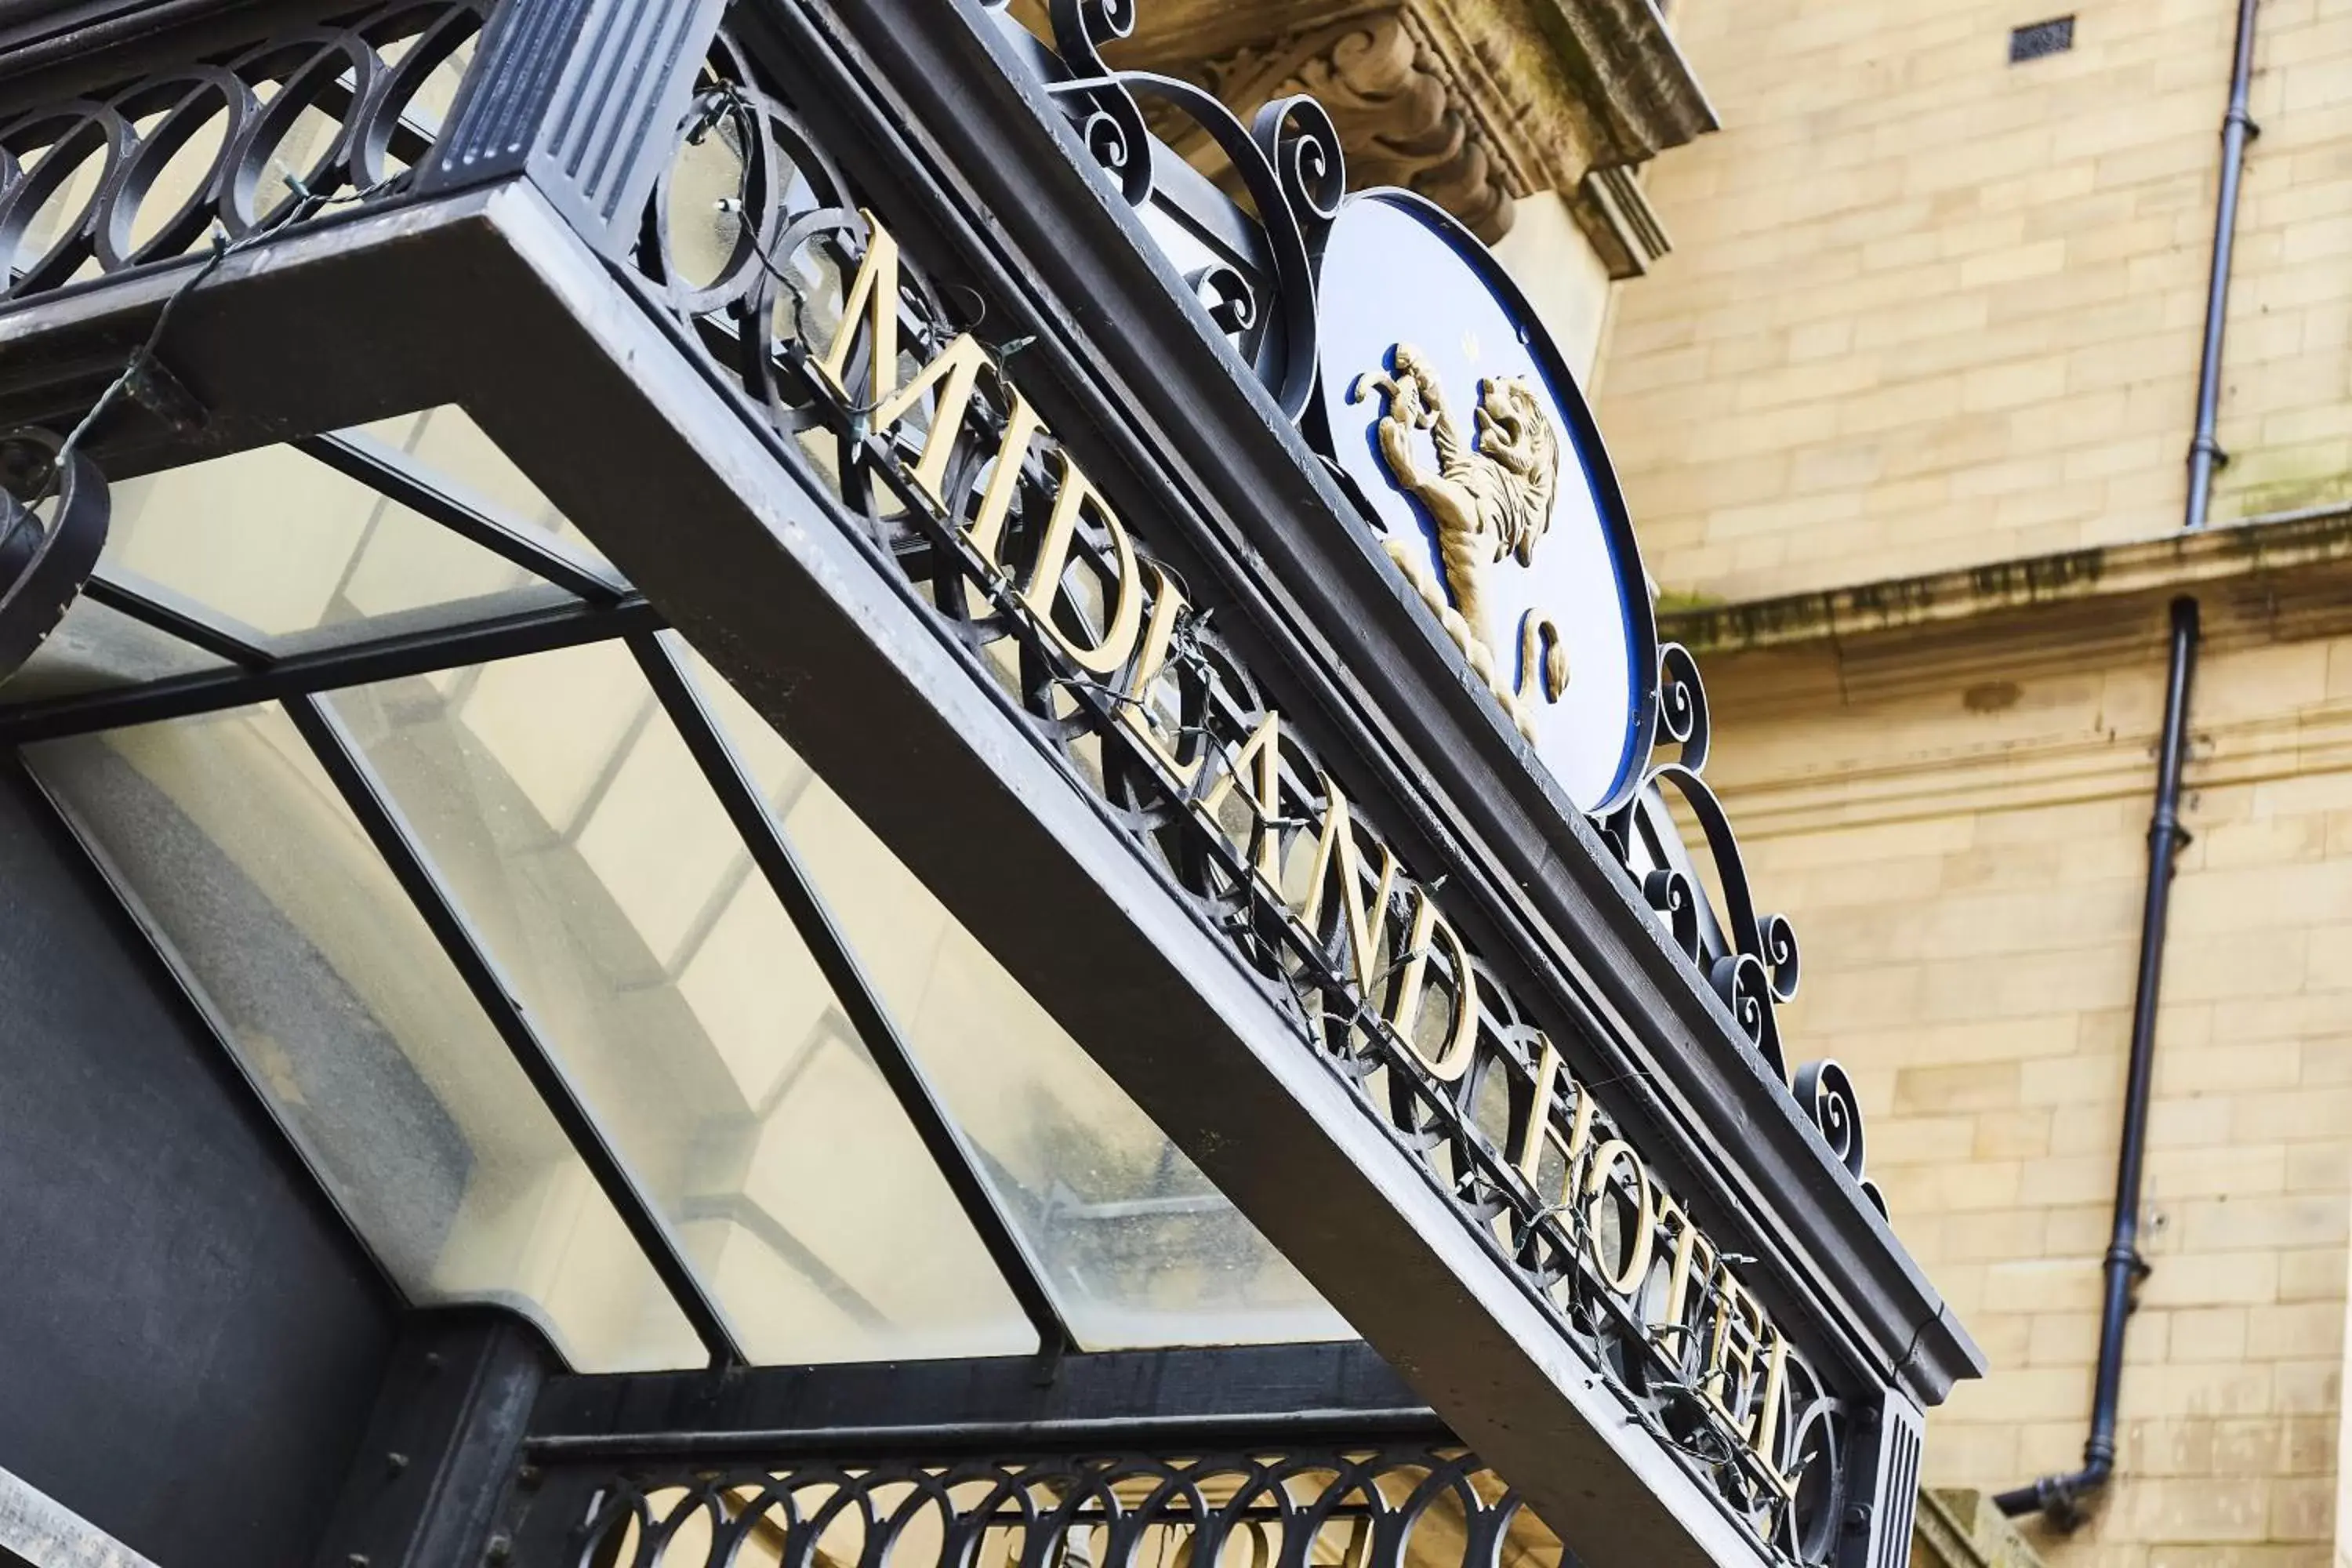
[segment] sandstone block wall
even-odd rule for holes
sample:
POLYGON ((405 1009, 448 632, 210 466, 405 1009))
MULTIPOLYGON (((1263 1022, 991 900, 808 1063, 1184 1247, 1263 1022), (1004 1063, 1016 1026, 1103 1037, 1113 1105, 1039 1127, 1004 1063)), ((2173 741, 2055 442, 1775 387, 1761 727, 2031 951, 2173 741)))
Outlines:
MULTIPOLYGON (((1729 601, 2149 536, 2178 524, 2182 506, 2235 6, 2231 0, 2080 0, 2072 52, 2010 66, 2009 29, 2069 10, 2063 0, 1719 0, 1679 8, 1677 32, 1727 128, 1657 161, 1646 187, 1677 246, 1651 276, 1619 290, 1598 412, 1629 494, 1653 575, 1668 594, 1729 601)), ((2352 495, 2352 0, 2263 0, 2252 110, 2263 131, 2248 161, 2221 439, 2235 457, 2216 495, 2217 518, 2299 507, 2352 495)))
MULTIPOLYGON (((2137 944, 2164 656, 2152 624, 2145 653, 2078 668, 2057 649, 2043 669, 1961 684, 1947 662, 1882 660, 1854 701, 1811 701, 1841 675, 1830 653, 1715 658, 1707 679, 1719 723, 1715 774, 1738 824, 1760 900, 1790 914, 1804 943, 1805 990, 1783 1016, 1792 1061, 1833 1055, 1852 1070, 1869 1111, 1870 1160, 1903 1237, 1988 1351, 1993 1372, 1931 1415, 1926 1474, 1930 1484, 1998 1491, 2079 1464, 2089 1405, 2137 944)), ((2194 835, 2175 887, 2150 1137, 2142 1248, 2155 1267, 2129 1331, 2119 1476, 2093 1525, 2071 1539, 2030 1532, 2047 1562, 2063 1568, 2314 1568, 2332 1562, 2352 1173, 2352 639, 2253 645, 2222 629, 2199 671, 2185 822, 2194 835)))

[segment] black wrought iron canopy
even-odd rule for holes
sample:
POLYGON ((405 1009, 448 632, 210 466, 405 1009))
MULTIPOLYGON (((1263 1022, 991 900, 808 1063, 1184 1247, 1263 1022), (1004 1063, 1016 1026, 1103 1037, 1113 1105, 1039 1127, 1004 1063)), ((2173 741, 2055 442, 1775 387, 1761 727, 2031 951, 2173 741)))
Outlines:
MULTIPOLYGON (((1175 82, 1119 78, 1096 54, 1121 5, 1055 0, 1050 47, 976 0, 419 0, 376 5, 173 2, 0 11, 0 426, 65 431, 114 483, 286 444, 528 574, 532 594, 465 618, 276 642, 102 566, 87 601, 202 653, 205 665, 0 704, 0 740, 31 749, 131 726, 277 703, 716 1363, 756 1359, 552 1055, 431 838, 334 694, 593 643, 624 644, 1051 1359, 1079 1342, 976 1152, 803 868, 689 644, 1444 1419, 1412 1471, 1442 1473, 1465 1441, 1590 1564, 1902 1560, 1921 1407, 1982 1364, 1864 1188, 1858 1112, 1833 1067, 1787 1074, 1771 1008, 1795 984, 1793 937, 1754 910, 1703 768, 1705 703, 1687 657, 1668 649, 1650 722, 1676 758, 1594 821, 1552 784, 1297 424, 1313 379, 1314 253, 1341 175, 1312 104, 1290 103, 1247 128, 1175 82), (550 541, 354 428, 457 407, 583 537, 550 541), (1244 207, 1150 139, 1138 94, 1201 118, 1233 163, 1244 207), (1135 546, 1150 564, 1151 611, 1108 668, 1093 664, 1135 546), (969 354, 965 402, 891 403, 905 378, 969 354), (1711 891, 1674 827, 1664 790, 1686 797, 1713 855, 1711 891), (1476 1030, 1433 1051, 1402 987, 1476 1030), (1339 892, 1286 900, 1282 868, 1309 855, 1339 892), (1059 548, 1095 608, 1061 609, 1059 548), (1134 534, 1071 502, 1079 474, 1134 534), (1347 927, 1367 894, 1384 955, 1347 927)), ((720 1531, 789 1512, 791 1464, 823 1439, 741 1424, 712 1443, 743 1466, 688 1500, 720 1531)), ((888 1485, 1042 1487, 1095 1529, 1150 1469, 992 1482, 904 1431, 888 1485)), ((554 1538, 633 1518, 640 1562, 659 1549, 646 1482, 608 1468, 554 1538)), ((546 1431, 535 1476, 601 1451, 546 1431)), ((1087 1447, 1009 1422, 1005 1446, 1087 1447)), ((636 1461, 664 1444, 643 1430, 607 1446, 636 1461)))

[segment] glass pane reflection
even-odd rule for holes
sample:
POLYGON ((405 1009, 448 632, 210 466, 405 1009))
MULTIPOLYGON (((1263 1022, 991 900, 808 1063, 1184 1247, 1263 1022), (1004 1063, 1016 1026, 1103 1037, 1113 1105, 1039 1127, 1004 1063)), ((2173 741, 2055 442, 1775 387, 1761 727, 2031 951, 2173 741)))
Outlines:
POLYGON ((723 679, 696 661, 698 680, 784 824, 826 902, 868 966, 887 1005, 961 1123, 984 1153, 986 1171, 1049 1271, 1048 1283, 1082 1347, 1095 1349, 1355 1338, 1352 1330, 1139 1109, 723 679))
POLYGON ((545 533, 577 558, 598 568, 610 571, 604 557, 459 406, 444 405, 360 426, 361 433, 405 452, 432 474, 439 488, 489 512, 545 533))
POLYGON ((1017 1353, 1035 1349, 1034 1335, 778 903, 624 645, 609 643, 341 693, 333 701, 604 1126, 674 1225, 751 1357, 768 1363, 1017 1353))
POLYGON ((561 590, 290 447, 268 447, 117 483, 101 572, 131 586, 152 582, 254 633, 267 650, 282 656, 349 640, 364 625, 365 635, 383 635, 449 626, 570 601, 561 590))
POLYGON ((89 835, 224 1026, 243 1068, 386 1270, 414 1303, 499 1300, 534 1317, 579 1370, 616 1371, 701 1365, 705 1356, 694 1334, 284 714, 273 706, 30 747, 31 766, 89 835))
POLYGON ((226 668, 226 662, 84 595, 77 598, 52 632, 21 668, 0 682, 0 704, 33 701, 226 668))

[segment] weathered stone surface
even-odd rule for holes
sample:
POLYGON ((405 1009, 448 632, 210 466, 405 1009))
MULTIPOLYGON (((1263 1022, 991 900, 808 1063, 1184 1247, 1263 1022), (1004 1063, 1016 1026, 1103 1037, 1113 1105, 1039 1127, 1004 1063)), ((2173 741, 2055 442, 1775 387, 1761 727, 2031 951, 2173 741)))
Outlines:
MULTIPOLYGON (((1715 128, 1714 113, 1649 0, 1285 0, 1243 7, 1204 0, 1160 0, 1143 8, 1137 35, 1113 51, 1120 64, 1168 71, 1203 83, 1242 112, 1286 93, 1311 92, 1331 111, 1348 147, 1352 184, 1402 184, 1435 199, 1491 243, 1509 229, 1513 202, 1545 191, 1559 192, 1615 276, 1643 271, 1664 248, 1664 233, 1629 172, 1657 153, 1715 128)), ((1213 162, 1205 140, 1173 123, 1162 128, 1189 156, 1213 162)))
POLYGON ((1984 1493, 1975 1491, 1923 1489, 1915 1521, 1911 1568, 2042 1568, 2041 1560, 1984 1493))

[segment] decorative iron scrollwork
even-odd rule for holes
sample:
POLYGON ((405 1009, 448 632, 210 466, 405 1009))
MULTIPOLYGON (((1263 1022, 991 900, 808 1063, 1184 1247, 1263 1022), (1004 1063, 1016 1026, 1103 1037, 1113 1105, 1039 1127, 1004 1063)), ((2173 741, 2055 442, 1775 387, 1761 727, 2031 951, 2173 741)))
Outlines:
MULTIPOLYGON (((1667 758, 1653 761, 1624 805, 1595 821, 1675 944, 1694 964, 1752 1046, 1883 1214, 1884 1201, 1861 1167, 1861 1111, 1845 1074, 1832 1062, 1804 1068, 1792 1085, 1776 1010, 1796 995, 1801 970, 1797 934, 1785 916, 1757 912, 1729 816, 1703 776, 1712 742, 1706 702, 1696 659, 1679 645, 1660 649, 1653 731, 1667 758), (1713 879, 1700 874, 1677 818, 1696 827, 1713 879)), ((1104 112, 1103 95, 1138 94, 1159 100, 1191 120, 1227 158, 1263 226, 1270 266, 1261 286, 1230 268, 1192 274, 1196 293, 1213 286, 1217 324, 1231 334, 1263 320, 1277 337, 1276 352, 1257 353, 1246 339, 1235 345, 1294 422, 1301 416, 1313 390, 1318 337, 1315 258, 1345 191, 1343 154, 1331 119, 1311 98, 1293 97, 1267 105, 1247 129, 1212 92, 1192 83, 1148 73, 1115 71, 1103 62, 1098 46, 1134 26, 1133 0, 1057 0, 1052 13, 1058 61, 1045 61, 1048 89, 1094 149, 1089 116, 1104 112)), ((1461 600, 1423 571, 1415 584, 1441 618, 1461 600)), ((1124 181, 1135 164, 1121 141, 1117 158, 1096 153, 1108 174, 1124 181)), ((1493 654, 1448 623, 1474 670, 1493 654)), ((1526 728, 1510 689, 1488 671, 1496 694, 1526 728)), ((1349 492, 1377 534, 1381 527, 1361 495, 1349 492)), ((1139 206, 1150 189, 1129 182, 1121 187, 1139 206)))
MULTIPOLYGON (((1265 254, 1246 267, 1230 260, 1214 265, 1215 301, 1204 300, 1220 330, 1240 340, 1237 348, 1290 419, 1298 421, 1308 405, 1318 369, 1315 257, 1346 193, 1345 153, 1337 128, 1319 101, 1300 94, 1262 106, 1246 125, 1213 93, 1192 81, 1148 71, 1114 69, 1102 59, 1101 47, 1133 31, 1137 0, 1053 0, 1049 9, 1055 58, 1045 61, 1044 86, 1130 206, 1141 208, 1157 197, 1182 205, 1182 192, 1160 193, 1153 176, 1155 152, 1139 100, 1153 101, 1196 127, 1226 160, 1262 230, 1265 254)), ((1005 0, 992 0, 991 9, 1003 13, 1005 0)))
MULTIPOLYGON (((1507 986, 1465 942, 1434 940, 1433 891, 1400 871, 1368 809, 1351 804, 1169 568, 1150 557, 1148 519, 1121 522, 1014 387, 1003 362, 1019 345, 982 345, 967 289, 940 288, 861 212, 854 179, 820 149, 736 38, 721 30, 635 257, 645 296, 841 502, 886 569, 902 574, 1007 704, 1166 872, 1173 890, 1256 972, 1298 1028, 1302 1050, 1352 1088, 1454 1204, 1499 1266, 1514 1273, 1601 1369, 1633 1420, 1680 1454, 1728 1512, 1790 1563, 1840 1508, 1846 1406, 1769 1325, 1737 1276, 1739 1262, 1679 1245, 1688 1216, 1625 1152, 1610 1113, 1562 1094, 1559 1056, 1507 986), (1571 1193, 1548 1148, 1581 1137, 1571 1193), (1726 1368, 1738 1342, 1749 1342, 1744 1371, 1726 1368)), ((1704 703, 1692 684, 1669 731, 1704 752, 1704 703)), ((1746 958, 1767 990, 1774 972, 1752 920, 1746 958)), ((699 1507, 717 1531, 740 1519, 704 1492, 699 1507)), ((675 1514, 632 1514, 648 1531, 675 1514)))
POLYGON ((1661 747, 1674 747, 1671 758, 1653 761, 1627 805, 1595 824, 1643 890, 1645 900, 1677 946, 1700 970, 1772 1073, 1783 1083, 1871 1204, 1885 1215, 1884 1197, 1865 1175, 1863 1111, 1850 1079, 1833 1059, 1805 1064, 1790 1079, 1775 1009, 1798 993, 1801 969, 1798 940, 1792 923, 1777 912, 1757 913, 1741 853, 1725 809, 1702 775, 1711 745, 1711 721, 1696 659, 1679 644, 1661 647, 1655 727, 1661 747), (1675 807, 1696 827, 1722 904, 1719 909, 1695 865, 1675 807))
POLYGON ((107 483, 90 459, 48 431, 20 428, 0 436, 0 680, 16 672, 57 626, 95 569, 108 534, 111 501, 107 483))
POLYGON ((1090 155, 1117 181, 1129 205, 1140 206, 1151 196, 1153 180, 1151 141, 1138 102, 1099 53, 1103 44, 1130 36, 1138 19, 1138 0, 1049 0, 1049 14, 1058 52, 1070 75, 1047 84, 1047 90, 1076 126, 1090 155))

